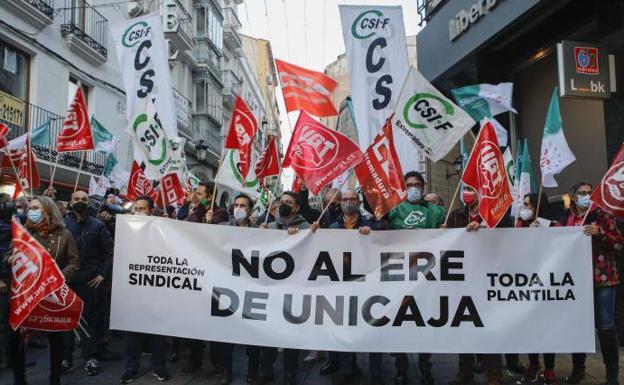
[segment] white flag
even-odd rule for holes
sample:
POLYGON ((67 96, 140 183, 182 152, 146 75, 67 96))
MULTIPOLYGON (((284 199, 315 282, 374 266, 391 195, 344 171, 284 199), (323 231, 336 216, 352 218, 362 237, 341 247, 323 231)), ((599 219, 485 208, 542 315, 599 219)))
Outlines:
POLYGON ((89 196, 95 195, 104 197, 107 191, 111 186, 109 180, 105 176, 101 176, 97 182, 95 177, 91 175, 89 186, 89 196))
POLYGON ((476 122, 463 110, 447 98, 428 82, 413 66, 410 69, 397 103, 393 120, 393 125, 396 130, 404 133, 411 141, 414 146, 420 150, 429 158, 435 162, 443 158, 470 129, 476 122))
POLYGON ((545 123, 541 147, 540 165, 542 176, 542 185, 545 187, 557 187, 558 185, 553 175, 558 174, 570 164, 575 161, 575 156, 571 151, 564 136, 558 96, 556 87, 554 88, 545 123))
MULTIPOLYGON (((253 198, 258 198, 261 196, 262 190, 258 181, 256 178, 254 168, 251 166, 244 184, 240 166, 240 160, 238 150, 226 150, 226 152, 216 178, 216 183, 221 185, 246 194, 253 198)), ((254 164, 255 160, 251 163, 254 164)))

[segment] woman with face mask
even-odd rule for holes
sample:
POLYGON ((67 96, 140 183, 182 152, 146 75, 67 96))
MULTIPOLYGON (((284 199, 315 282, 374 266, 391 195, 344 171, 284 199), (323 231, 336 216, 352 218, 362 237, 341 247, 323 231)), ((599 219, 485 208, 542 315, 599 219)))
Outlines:
MULTIPOLYGON (((66 282, 70 283, 78 270, 79 266, 79 256, 75 240, 69 231, 65 229, 65 225, 60 212, 54 201, 47 197, 41 196, 32 199, 29 205, 25 226, 31 234, 48 252, 54 259, 64 275, 66 282)), ((9 355, 12 359, 12 367, 15 384, 26 384, 25 375, 25 358, 24 345, 21 340, 20 330, 11 333, 9 344, 9 355)), ((50 373, 49 380, 51 385, 56 385, 60 384, 61 367, 63 350, 63 332, 46 332, 49 340, 50 360, 50 373)), ((8 265, 12 263, 12 255, 7 260, 8 265)))
MULTIPOLYGON (((605 364, 607 385, 617 385, 619 370, 619 354, 618 335, 615 323, 615 302, 616 288, 621 283, 615 260, 617 253, 624 248, 624 229, 619 226, 614 217, 601 209, 595 210, 586 215, 591 205, 590 197, 593 189, 592 184, 581 182, 574 185, 570 191, 570 208, 564 214, 559 221, 562 226, 584 226, 583 230, 586 235, 592 237, 592 260, 593 270, 595 322, 598 334, 603 360, 605 364)), ((566 380, 568 384, 578 384, 585 378, 585 361, 586 355, 582 353, 575 353, 572 358, 573 364, 572 373, 566 380)))

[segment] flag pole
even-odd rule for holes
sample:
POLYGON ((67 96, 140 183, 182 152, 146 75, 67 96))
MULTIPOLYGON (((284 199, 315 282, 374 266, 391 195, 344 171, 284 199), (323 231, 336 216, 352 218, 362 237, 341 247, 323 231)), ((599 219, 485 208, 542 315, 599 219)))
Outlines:
POLYGON ((161 196, 162 204, 165 217, 167 214, 166 204, 164 190, 164 184, 162 181, 162 177, 159 183, 159 188, 161 196))
POLYGON ((76 192, 79 180, 80 174, 81 176, 81 171, 83 164, 85 156, 85 152, 83 150, 82 154, 81 159, 78 170, 75 182, 74 191, 75 192, 76 192))
POLYGON ((589 214, 591 211, 594 203, 592 201, 586 212, 580 225, 580 226, 584 226, 585 223, 589 214))
POLYGON ((280 167, 280 171, 278 175, 276 184, 272 193, 270 189, 269 190, 269 201, 267 207, 267 212, 265 216, 265 220, 264 222, 265 226, 267 224, 271 206, 272 206, 274 199, 276 195, 276 191, 279 185, 283 169, 283 168, 280 167))
POLYGON ((29 176, 30 194, 31 198, 34 197, 33 188, 32 168, 33 166, 31 160, 31 151, 30 140, 28 136, 27 139, 27 147, 26 145, 27 152, 26 157, 27 155, 27 162, 29 169, 29 176))
MULTIPOLYGON (((354 169, 349 170, 348 175, 342 182, 337 189, 337 190, 333 195, 329 201, 329 203, 331 203, 335 198, 341 191, 344 186, 351 176, 352 171, 354 169)), ((327 204, 322 211, 317 220, 315 223, 319 224, 319 222, 327 210, 329 208, 330 204, 327 204)))
POLYGON ((542 194, 543 188, 543 182, 544 181, 540 180, 540 186, 538 191, 538 195, 537 206, 535 209, 535 213, 534 218, 535 216, 533 223, 537 221, 538 218, 541 205, 542 194))
MULTIPOLYGON (((458 193, 462 183, 463 176, 465 172, 465 168, 461 174, 454 194, 447 212, 443 226, 446 227, 449 218, 456 200, 458 193)), ((470 152, 468 159, 468 160, 472 157, 474 150, 476 146, 477 139, 471 129, 470 128, 469 133, 470 133, 472 138, 473 138, 473 145, 470 152)), ((480 130, 479 133, 480 135, 480 130)))
MULTIPOLYGON (((222 147, 219 161, 216 174, 215 175, 214 180, 214 184, 212 194, 211 206, 210 211, 213 211, 216 198, 217 184, 217 176, 219 175, 221 167, 223 162, 224 156, 224 148, 222 147)), ((243 181, 244 185, 245 181, 243 181)))
POLYGON ((50 182, 50 186, 48 187, 53 187, 55 175, 58 163, 60 153, 57 149, 57 153, 55 159, 54 164, 51 175, 50 182))

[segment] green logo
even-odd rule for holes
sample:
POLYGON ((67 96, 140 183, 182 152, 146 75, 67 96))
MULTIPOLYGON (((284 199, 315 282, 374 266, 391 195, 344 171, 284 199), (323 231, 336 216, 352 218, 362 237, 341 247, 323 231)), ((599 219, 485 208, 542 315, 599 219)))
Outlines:
POLYGON ((135 119, 133 123, 133 130, 136 136, 148 153, 148 162, 153 165, 158 167, 164 162, 167 157, 167 140, 161 127, 156 120, 153 124, 149 124, 147 114, 140 114, 135 119), (154 152, 157 155, 160 151, 160 155, 153 156, 154 152))
POLYGON ((448 118, 453 116, 455 112, 453 105, 448 101, 436 95, 427 93, 420 93, 411 97, 404 106, 403 111, 403 117, 407 125, 415 129, 425 129, 432 126, 437 130, 453 128, 453 124, 448 121, 448 118), (417 122, 410 119, 410 110, 413 109, 420 118, 417 122))
POLYGON ((122 37, 122 45, 129 48, 133 47, 140 42, 150 35, 151 28, 146 21, 140 21, 127 28, 122 37))
POLYGON ((233 172, 233 174, 236 179, 243 187, 255 189, 258 184, 257 179, 249 181, 243 181, 242 172, 240 168, 240 163, 235 162, 234 151, 230 151, 229 157, 230 167, 233 172))
POLYGON ((381 11, 372 9, 374 10, 368 10, 364 12, 357 16, 352 25, 351 30, 353 36, 358 39, 366 39, 372 36, 376 33, 375 29, 383 29, 388 25, 390 18, 383 18, 383 14, 381 11), (366 29, 370 30, 369 34, 364 34, 366 29), (364 17, 369 14, 374 15, 373 17, 364 17), (358 32, 358 28, 363 32, 358 32))

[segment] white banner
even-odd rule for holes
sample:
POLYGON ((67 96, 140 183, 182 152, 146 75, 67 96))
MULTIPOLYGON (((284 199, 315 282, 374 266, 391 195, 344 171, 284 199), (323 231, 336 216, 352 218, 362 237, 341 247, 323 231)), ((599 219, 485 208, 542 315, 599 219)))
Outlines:
POLYGON ((579 228, 515 229, 498 229, 467 233, 465 229, 437 230, 373 231, 369 236, 348 230, 306 230, 290 236, 282 231, 199 224, 154 217, 118 215, 113 274, 111 328, 116 329, 222 342, 326 351, 470 353, 535 352, 594 352, 593 286, 590 239, 579 228))
POLYGON ((122 75, 127 98, 127 117, 130 121, 136 114, 136 109, 142 107, 140 101, 150 95, 153 99, 163 127, 170 139, 178 136, 176 116, 174 112, 174 101, 172 91, 167 49, 162 28, 161 16, 157 13, 147 15, 131 19, 112 25, 111 29, 122 75))
MULTIPOLYGON (((408 70, 408 56, 402 10, 402 6, 381 6, 339 5, 341 21, 350 77, 351 97, 353 105, 360 149, 365 151, 392 113, 408 70)), ((403 133, 395 130, 394 140, 397 153, 404 171, 417 170, 419 165, 410 141, 403 133)))

